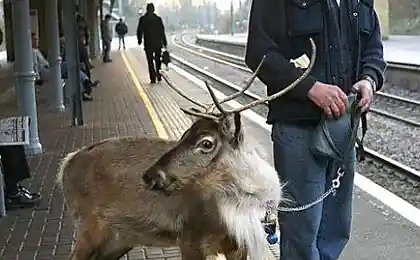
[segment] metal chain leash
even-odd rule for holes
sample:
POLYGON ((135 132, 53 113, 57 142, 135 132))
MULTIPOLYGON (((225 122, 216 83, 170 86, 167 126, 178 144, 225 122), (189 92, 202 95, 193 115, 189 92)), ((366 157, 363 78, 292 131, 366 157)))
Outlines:
POLYGON ((336 194, 337 189, 339 188, 341 183, 340 182, 341 177, 343 177, 345 173, 343 169, 339 167, 336 173, 337 173, 337 177, 336 178, 332 180, 332 183, 330 189, 323 194, 317 199, 312 202, 309 203, 301 206, 293 207, 277 207, 277 210, 284 212, 297 212, 305 210, 312 207, 317 204, 324 200, 326 198, 332 193, 334 197, 336 194))

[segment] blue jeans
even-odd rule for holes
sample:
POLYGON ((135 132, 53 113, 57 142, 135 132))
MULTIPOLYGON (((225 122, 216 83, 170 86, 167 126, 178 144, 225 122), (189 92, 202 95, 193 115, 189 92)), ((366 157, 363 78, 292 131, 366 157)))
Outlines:
MULTIPOLYGON (((350 236, 352 213, 352 199, 355 165, 355 153, 354 149, 344 166, 348 169, 340 181, 341 185, 337 191, 336 197, 331 195, 322 202, 304 211, 288 213, 278 212, 281 239, 280 244, 280 259, 285 260, 337 260, 348 241, 350 236)), ((331 181, 336 177, 337 165, 327 158, 316 157, 309 151, 309 139, 314 127, 306 127, 275 124, 272 130, 272 138, 274 145, 274 162, 281 181, 286 184, 284 189, 286 198, 292 201, 286 206, 303 205, 315 200, 331 187, 331 181)), ((337 131, 346 131, 346 129, 337 129, 337 131)))
MULTIPOLYGON (((90 92, 89 86, 90 82, 90 80, 88 76, 81 70, 80 69, 79 76, 80 74, 79 79, 80 87, 82 92, 90 92)), ((61 78, 64 79, 68 79, 68 72, 67 65, 66 61, 62 61, 61 64, 61 78)))

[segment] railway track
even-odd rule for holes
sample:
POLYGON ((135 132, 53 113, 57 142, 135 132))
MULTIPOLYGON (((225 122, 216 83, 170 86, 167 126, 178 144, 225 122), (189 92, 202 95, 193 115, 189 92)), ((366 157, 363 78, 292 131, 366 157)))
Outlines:
MULTIPOLYGON (((418 189, 420 189, 420 171, 382 154, 365 146, 365 150, 368 158, 361 166, 364 170, 358 169, 364 175, 371 178, 380 185, 387 188, 392 192, 407 200, 415 206, 420 207, 420 197, 418 194, 418 189), (406 181, 412 186, 408 195, 407 193, 407 189, 394 188, 396 182, 406 181), (377 173, 377 169, 370 169, 373 167, 381 167, 381 171, 386 172, 381 176, 388 176, 385 178, 374 177, 377 173), (368 171, 366 174, 362 171, 368 171)), ((212 82, 213 87, 226 94, 229 95, 240 90, 242 87, 237 85, 202 68, 174 54, 171 54, 172 60, 174 64, 199 77, 200 79, 212 82)), ((248 90, 244 94, 242 99, 238 98, 238 102, 251 102, 262 97, 248 90)), ((257 113, 264 117, 267 110, 264 106, 263 108, 253 110, 257 113)), ((419 105, 416 101, 410 100, 406 100, 401 97, 396 97, 395 99, 403 100, 403 102, 414 102, 414 105, 419 105)), ((187 47, 174 43, 175 46, 185 49, 187 47)), ((384 97, 395 96, 383 92, 384 97)))
MULTIPOLYGON (((375 103, 381 104, 382 109, 373 107, 369 110, 375 114, 388 118, 402 122, 415 127, 420 127, 420 101, 403 97, 393 94, 377 91, 376 95, 378 102, 375 103), (394 110, 399 110, 401 113, 395 114, 394 110)), ((252 72, 245 64, 243 57, 238 56, 193 44, 185 40, 185 34, 179 38, 179 44, 175 35, 173 38, 173 42, 175 46, 191 53, 213 61, 227 65, 251 75, 252 72)), ((395 63, 390 63, 388 67, 394 67, 399 69, 412 70, 420 72, 420 67, 405 64, 395 63)))
MULTIPOLYGON (((247 67, 244 61, 243 57, 231 54, 225 52, 217 51, 217 50, 194 44, 191 43, 186 40, 186 35, 181 35, 180 40, 184 45, 189 47, 189 48, 203 51, 213 55, 214 56, 219 57, 219 58, 236 64, 242 66, 245 70, 250 71, 247 67)), ((420 66, 409 64, 394 62, 388 62, 388 68, 393 69, 397 69, 416 72, 420 73, 420 66)))

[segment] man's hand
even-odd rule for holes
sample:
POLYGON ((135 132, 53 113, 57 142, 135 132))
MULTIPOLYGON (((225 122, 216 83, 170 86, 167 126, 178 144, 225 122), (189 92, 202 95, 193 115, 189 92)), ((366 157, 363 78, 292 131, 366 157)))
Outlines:
POLYGON ((316 82, 313 86, 308 93, 308 97, 317 105, 322 108, 329 118, 339 117, 345 113, 348 105, 348 99, 346 95, 338 86, 334 85, 325 84, 320 82, 316 82))
POLYGON ((367 111, 372 103, 373 99, 373 89, 371 83, 367 80, 364 79, 357 82, 353 85, 353 89, 357 91, 357 92, 361 94, 361 99, 358 105, 359 108, 361 108, 361 112, 363 112, 367 111))

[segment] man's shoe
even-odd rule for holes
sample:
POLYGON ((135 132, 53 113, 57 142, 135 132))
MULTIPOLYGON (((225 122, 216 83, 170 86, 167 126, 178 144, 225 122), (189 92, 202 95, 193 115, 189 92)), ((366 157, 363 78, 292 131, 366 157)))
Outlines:
POLYGON ((6 209, 8 210, 18 208, 24 208, 31 207, 35 206, 40 203, 41 199, 41 196, 33 196, 23 191, 19 191, 15 194, 5 194, 5 199, 6 209))
POLYGON ((35 198, 36 197, 41 197, 41 195, 39 193, 35 192, 31 192, 26 188, 19 184, 17 186, 17 190, 21 192, 25 193, 35 198))
POLYGON ((100 81, 98 80, 96 80, 91 83, 91 87, 97 87, 100 83, 100 81))

